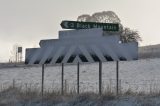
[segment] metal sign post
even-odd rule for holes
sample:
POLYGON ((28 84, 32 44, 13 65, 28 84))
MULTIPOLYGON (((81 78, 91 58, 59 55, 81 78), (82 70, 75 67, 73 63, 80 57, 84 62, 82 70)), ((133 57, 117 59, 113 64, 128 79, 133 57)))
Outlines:
POLYGON ((118 96, 119 92, 119 61, 116 61, 116 93, 118 96))
POLYGON ((42 101, 41 105, 43 106, 43 102, 44 90, 44 64, 42 64, 42 78, 41 91, 42 97, 42 101))
POLYGON ((79 95, 79 61, 77 64, 77 92, 79 95))
POLYGON ((100 60, 99 65, 99 93, 101 96, 102 92, 102 62, 100 60))
POLYGON ((64 93, 64 63, 62 63, 62 85, 61 92, 63 96, 64 93))

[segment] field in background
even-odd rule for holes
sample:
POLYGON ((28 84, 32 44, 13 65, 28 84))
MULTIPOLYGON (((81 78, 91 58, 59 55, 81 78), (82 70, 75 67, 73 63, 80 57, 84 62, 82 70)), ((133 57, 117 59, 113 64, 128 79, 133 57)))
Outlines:
POLYGON ((156 45, 152 45, 139 47, 139 51, 138 49, 139 55, 140 60, 141 59, 152 58, 160 58, 160 44, 156 45))

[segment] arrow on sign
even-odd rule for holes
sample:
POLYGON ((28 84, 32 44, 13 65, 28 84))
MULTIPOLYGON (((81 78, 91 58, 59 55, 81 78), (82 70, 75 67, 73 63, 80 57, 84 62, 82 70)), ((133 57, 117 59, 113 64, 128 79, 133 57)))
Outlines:
POLYGON ((60 25, 61 25, 62 28, 68 28, 69 26, 68 25, 68 21, 62 21, 60 25))

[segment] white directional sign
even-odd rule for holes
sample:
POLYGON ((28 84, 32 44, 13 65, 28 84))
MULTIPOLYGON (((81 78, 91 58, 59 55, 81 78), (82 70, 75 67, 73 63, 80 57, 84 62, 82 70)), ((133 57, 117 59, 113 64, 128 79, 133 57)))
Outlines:
POLYGON ((44 64, 44 63, 48 64, 65 63, 86 62, 107 61, 115 61, 126 60, 124 61, 130 60, 134 60, 138 59, 138 44, 137 42, 125 43, 119 43, 120 39, 119 36, 115 35, 109 36, 103 36, 103 32, 102 29, 82 29, 80 30, 74 30, 60 31, 59 34, 59 39, 57 39, 41 40, 39 44, 40 44, 40 48, 34 48, 26 49, 26 55, 25 60, 26 64, 44 64))

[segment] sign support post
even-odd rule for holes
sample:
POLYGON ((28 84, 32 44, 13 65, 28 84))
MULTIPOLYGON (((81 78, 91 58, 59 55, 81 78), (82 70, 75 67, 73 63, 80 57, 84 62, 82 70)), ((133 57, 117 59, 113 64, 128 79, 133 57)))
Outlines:
POLYGON ((43 106, 43 101, 44 89, 44 64, 42 64, 42 82, 41 87, 42 99, 42 106, 43 106))
POLYGON ((62 77, 61 75, 62 79, 61 82, 62 80, 62 85, 61 88, 62 86, 61 90, 62 96, 64 93, 64 63, 62 63, 62 77))
POLYGON ((103 62, 99 61, 99 93, 101 96, 102 92, 102 63, 103 62))
POLYGON ((77 64, 77 92, 79 95, 79 61, 77 64))
POLYGON ((118 97, 119 93, 119 63, 120 62, 116 61, 116 94, 118 97))

